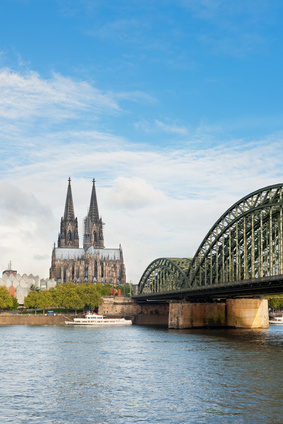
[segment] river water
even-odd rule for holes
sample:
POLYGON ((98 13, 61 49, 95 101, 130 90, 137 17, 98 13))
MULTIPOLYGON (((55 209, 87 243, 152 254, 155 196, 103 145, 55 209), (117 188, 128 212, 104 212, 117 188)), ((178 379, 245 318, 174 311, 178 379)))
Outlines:
POLYGON ((48 423, 57 424, 116 423, 175 423, 270 423, 283 423, 282 401, 283 397, 283 326, 272 326, 267 330, 171 330, 137 326, 100 328, 46 326, 1 326, 0 331, 1 372, 0 397, 0 423, 48 423))

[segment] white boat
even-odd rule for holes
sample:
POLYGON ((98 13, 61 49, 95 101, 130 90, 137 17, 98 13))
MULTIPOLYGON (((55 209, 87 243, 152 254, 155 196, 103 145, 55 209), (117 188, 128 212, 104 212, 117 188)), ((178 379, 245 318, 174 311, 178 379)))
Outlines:
POLYGON ((269 324, 278 325, 283 325, 283 319, 282 315, 281 317, 276 316, 278 317, 274 316, 276 317, 271 317, 269 320, 269 324))
POLYGON ((119 326, 132 325, 132 321, 131 320, 127 320, 124 318, 107 318, 102 315, 99 315, 95 313, 87 313, 84 318, 76 318, 75 317, 73 321, 65 321, 66 326, 67 325, 76 325, 97 326, 119 326))

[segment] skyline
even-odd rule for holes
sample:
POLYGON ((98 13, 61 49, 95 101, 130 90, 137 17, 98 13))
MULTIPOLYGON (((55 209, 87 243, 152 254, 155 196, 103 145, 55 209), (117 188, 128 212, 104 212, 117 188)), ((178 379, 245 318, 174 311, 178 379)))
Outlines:
POLYGON ((71 178, 75 215, 78 219, 80 242, 82 246, 83 222, 89 205, 92 183, 95 177, 99 212, 105 224, 104 230, 105 246, 110 248, 122 245, 128 281, 136 284, 150 262, 159 257, 192 257, 213 224, 233 204, 241 198, 262 187, 282 182, 283 109, 282 100, 282 27, 283 6, 280 1, 250 0, 227 3, 223 0, 108 1, 72 0, 3 0, 0 4, 0 127, 1 135, 0 196, 0 264, 3 272, 10 261, 18 273, 37 274, 42 278, 48 277, 53 244, 57 242, 60 220, 63 216, 69 176, 71 178))

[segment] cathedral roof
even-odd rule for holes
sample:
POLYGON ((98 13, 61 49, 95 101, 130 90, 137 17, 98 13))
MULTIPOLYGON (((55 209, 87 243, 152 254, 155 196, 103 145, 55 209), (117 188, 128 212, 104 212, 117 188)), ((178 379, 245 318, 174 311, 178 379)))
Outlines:
POLYGON ((102 248, 104 249, 95 248, 92 246, 88 248, 86 252, 88 256, 97 256, 95 255, 99 254, 100 259, 119 260, 121 259, 121 253, 120 249, 102 248))
POLYGON ((55 248, 55 259, 58 260, 70 260, 74 259, 74 260, 82 258, 85 252, 83 248, 55 248))
POLYGON ((91 246, 86 251, 82 248, 55 248, 55 260, 77 260, 82 258, 85 254, 89 256, 95 256, 99 254, 100 260, 106 259, 113 260, 121 260, 121 249, 114 249, 105 248, 101 249, 91 246))

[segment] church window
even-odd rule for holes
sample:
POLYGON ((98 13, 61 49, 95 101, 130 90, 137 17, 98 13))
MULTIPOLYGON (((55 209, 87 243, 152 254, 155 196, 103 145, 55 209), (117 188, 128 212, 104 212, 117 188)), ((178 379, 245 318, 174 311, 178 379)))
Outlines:
POLYGON ((74 281, 74 266, 72 266, 72 281, 74 281))

